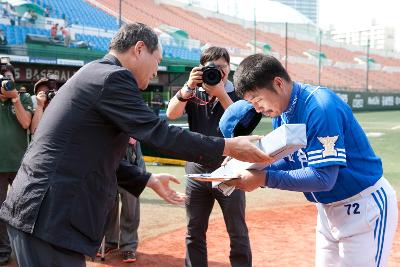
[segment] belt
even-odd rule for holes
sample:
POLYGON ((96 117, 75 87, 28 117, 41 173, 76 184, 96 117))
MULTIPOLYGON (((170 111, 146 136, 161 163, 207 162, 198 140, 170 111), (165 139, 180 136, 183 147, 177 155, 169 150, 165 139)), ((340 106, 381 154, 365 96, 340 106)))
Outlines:
POLYGON ((341 205, 345 203, 351 202, 362 198, 369 195, 373 192, 384 186, 389 185, 388 181, 383 177, 381 177, 374 185, 370 186, 367 188, 351 197, 345 199, 330 203, 325 204, 319 203, 320 204, 330 206, 334 206, 341 205))

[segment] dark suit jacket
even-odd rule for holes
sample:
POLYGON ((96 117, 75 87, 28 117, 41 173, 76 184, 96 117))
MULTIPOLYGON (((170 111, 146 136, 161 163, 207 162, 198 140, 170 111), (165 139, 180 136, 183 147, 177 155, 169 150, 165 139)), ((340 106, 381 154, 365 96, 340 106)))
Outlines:
MULTIPOLYGON (((6 200, 0 209, 0 217, 10 225, 25 232, 30 233, 52 244, 88 255, 93 256, 100 245, 102 238, 107 215, 115 200, 117 189, 116 170, 128 144, 128 135, 164 153, 183 159, 204 163, 218 159, 223 151, 225 141, 221 138, 204 136, 184 130, 178 127, 169 127, 165 121, 158 118, 145 104, 133 76, 127 69, 123 68, 115 57, 108 55, 104 58, 88 64, 80 69, 59 91, 46 110, 26 154, 6 200)), ((146 184, 150 175, 130 168, 125 176, 121 175, 122 186, 138 197, 146 184)))

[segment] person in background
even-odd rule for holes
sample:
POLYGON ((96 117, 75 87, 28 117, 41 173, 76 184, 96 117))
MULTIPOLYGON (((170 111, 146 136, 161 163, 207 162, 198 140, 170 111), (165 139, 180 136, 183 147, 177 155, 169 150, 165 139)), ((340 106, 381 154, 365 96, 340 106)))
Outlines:
POLYGON ((50 16, 50 12, 49 7, 46 7, 44 11, 44 17, 49 17, 50 16))
POLYGON ((50 32, 50 34, 52 39, 56 39, 57 37, 58 29, 58 25, 60 24, 56 23, 51 27, 50 32))
POLYGON ((3 30, 1 28, 0 31, 0 45, 7 45, 8 43, 8 42, 3 30))
POLYGON ((31 134, 34 134, 39 123, 42 117, 45 110, 50 102, 57 92, 58 88, 57 87, 57 81, 52 79, 45 78, 41 78, 38 82, 35 83, 34 88, 35 99, 34 103, 34 113, 31 124, 30 128, 31 134))
POLYGON ((65 27, 61 27, 60 30, 62 34, 64 42, 64 45, 67 47, 69 47, 71 40, 71 36, 69 30, 65 27))
MULTIPOLYGON (((139 199, 121 187, 118 187, 118 193, 115 206, 110 213, 106 228, 105 241, 105 255, 119 250, 121 251, 122 261, 125 263, 130 263, 136 261, 136 252, 138 244, 138 230, 140 219, 140 204, 139 199), (120 216, 119 216, 119 199, 121 199, 121 205, 120 216)), ((130 163, 135 165, 144 170, 146 169, 139 142, 132 138, 130 138, 128 147, 124 159, 130 163)), ((99 251, 96 256, 101 257, 101 252, 99 251)))
MULTIPOLYGON (((12 183, 20 166, 20 163, 28 145, 28 129, 31 122, 32 114, 32 102, 29 94, 25 93, 19 94, 16 88, 7 88, 13 90, 7 90, 2 86, 0 96, 0 204, 6 199, 8 188, 12 183)), ((11 252, 11 248, 6 226, 1 220, 0 222, 0 265, 6 265, 9 260, 11 252)), ((4 77, 14 81, 15 73, 13 66, 9 64, 1 64, 0 74, 4 77)))
POLYGON ((27 93, 27 90, 25 86, 21 86, 18 91, 19 91, 20 95, 22 93, 27 93))
POLYGON ((0 53, 4 53, 7 54, 8 52, 9 51, 7 46, 8 42, 5 33, 4 35, 4 31, 0 29, 0 53))
MULTIPOLYGON (((206 239, 209 218, 216 199, 221 208, 226 226, 230 239, 230 261, 232 266, 237 267, 252 266, 252 256, 247 226, 245 220, 245 193, 236 189, 230 196, 226 196, 216 188, 212 188, 212 182, 204 182, 188 179, 186 187, 186 193, 188 197, 186 204, 187 223, 186 252, 185 266, 190 267, 208 267, 206 239)), ((203 51, 200 60, 202 66, 212 63, 216 65, 221 74, 221 81, 213 86, 204 83, 202 76, 202 67, 193 68, 187 82, 169 102, 166 115, 170 119, 178 119, 186 110, 189 126, 190 131, 196 132, 212 136, 223 136, 218 128, 219 121, 226 108, 239 99, 234 92, 233 84, 228 79, 230 68, 230 57, 228 51, 221 47, 210 47, 203 51), (199 84, 203 85, 197 89, 199 84)), ((187 162, 185 169, 187 174, 211 173, 221 165, 223 159, 222 157, 214 161, 210 161, 206 164, 200 164, 193 162, 187 162)))
POLYGON ((30 24, 34 24, 37 17, 36 14, 33 13, 32 10, 27 10, 23 15, 21 19, 22 26, 28 26, 30 24))
POLYGON ((156 90, 156 92, 155 92, 152 100, 151 101, 151 105, 152 109, 157 116, 159 116, 159 114, 161 107, 163 103, 163 98, 159 91, 160 90, 156 90))

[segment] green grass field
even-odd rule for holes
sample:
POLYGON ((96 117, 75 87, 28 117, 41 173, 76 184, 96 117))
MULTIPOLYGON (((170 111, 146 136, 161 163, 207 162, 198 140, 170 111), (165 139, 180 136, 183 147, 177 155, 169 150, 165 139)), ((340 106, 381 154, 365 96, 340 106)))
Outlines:
MULTIPOLYGON (((396 192, 400 192, 400 111, 388 111, 384 112, 374 112, 356 113, 356 116, 366 133, 369 134, 369 139, 375 151, 382 159, 384 167, 384 175, 392 184, 396 188, 396 192)), ((165 203, 160 199, 150 190, 146 189, 141 196, 141 224, 139 232, 141 239, 156 236, 161 233, 165 232, 185 226, 185 214, 184 207, 178 206, 173 206, 165 203)), ((247 202, 247 210, 264 209, 268 206, 275 205, 296 204, 301 203, 305 205, 306 201, 301 193, 292 192, 270 189, 259 189, 246 194, 247 202)), ((171 166, 153 166, 147 165, 149 172, 158 173, 165 172, 173 174, 181 180, 181 184, 173 187, 183 192, 185 186, 184 171, 183 167, 171 166)), ((255 134, 263 135, 271 131, 271 120, 264 117, 255 131, 255 134)), ((215 205, 211 218, 220 217, 221 213, 218 205, 215 205)))

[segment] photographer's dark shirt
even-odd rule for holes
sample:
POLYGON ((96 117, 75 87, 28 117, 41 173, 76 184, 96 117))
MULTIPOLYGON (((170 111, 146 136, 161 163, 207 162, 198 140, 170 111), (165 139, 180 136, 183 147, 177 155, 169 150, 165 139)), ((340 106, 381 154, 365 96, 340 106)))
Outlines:
MULTIPOLYGON (((219 122, 225 110, 219 101, 211 102, 206 105, 200 105, 195 102, 188 101, 185 109, 188 116, 188 122, 190 131, 199 133, 210 136, 223 137, 219 129, 219 122)), ((191 173, 205 173, 213 171, 220 166, 223 160, 222 156, 216 160, 207 162, 206 164, 200 164, 193 162, 187 162, 187 169, 189 168, 196 171, 191 173)), ((234 91, 233 85, 229 80, 224 88, 233 102, 239 100, 238 96, 237 96, 234 91)), ((196 90, 196 97, 205 101, 206 103, 209 99, 209 95, 203 90, 196 90)))
MULTIPOLYGON (((178 158, 201 162, 214 161, 222 155, 225 141, 221 138, 208 137, 186 131, 178 127, 169 127, 167 123, 156 116, 147 106, 131 73, 120 65, 119 61, 112 55, 107 55, 103 59, 92 62, 83 67, 62 86, 46 110, 38 127, 7 197, 0 210, 0 217, 10 225, 20 230, 34 235, 52 244, 84 254, 94 256, 102 240, 107 214, 114 204, 117 191, 116 169, 125 153, 130 136, 166 154, 170 154, 178 158)), ((142 192, 149 178, 150 174, 128 166, 118 179, 121 186, 136 196, 142 192)))

